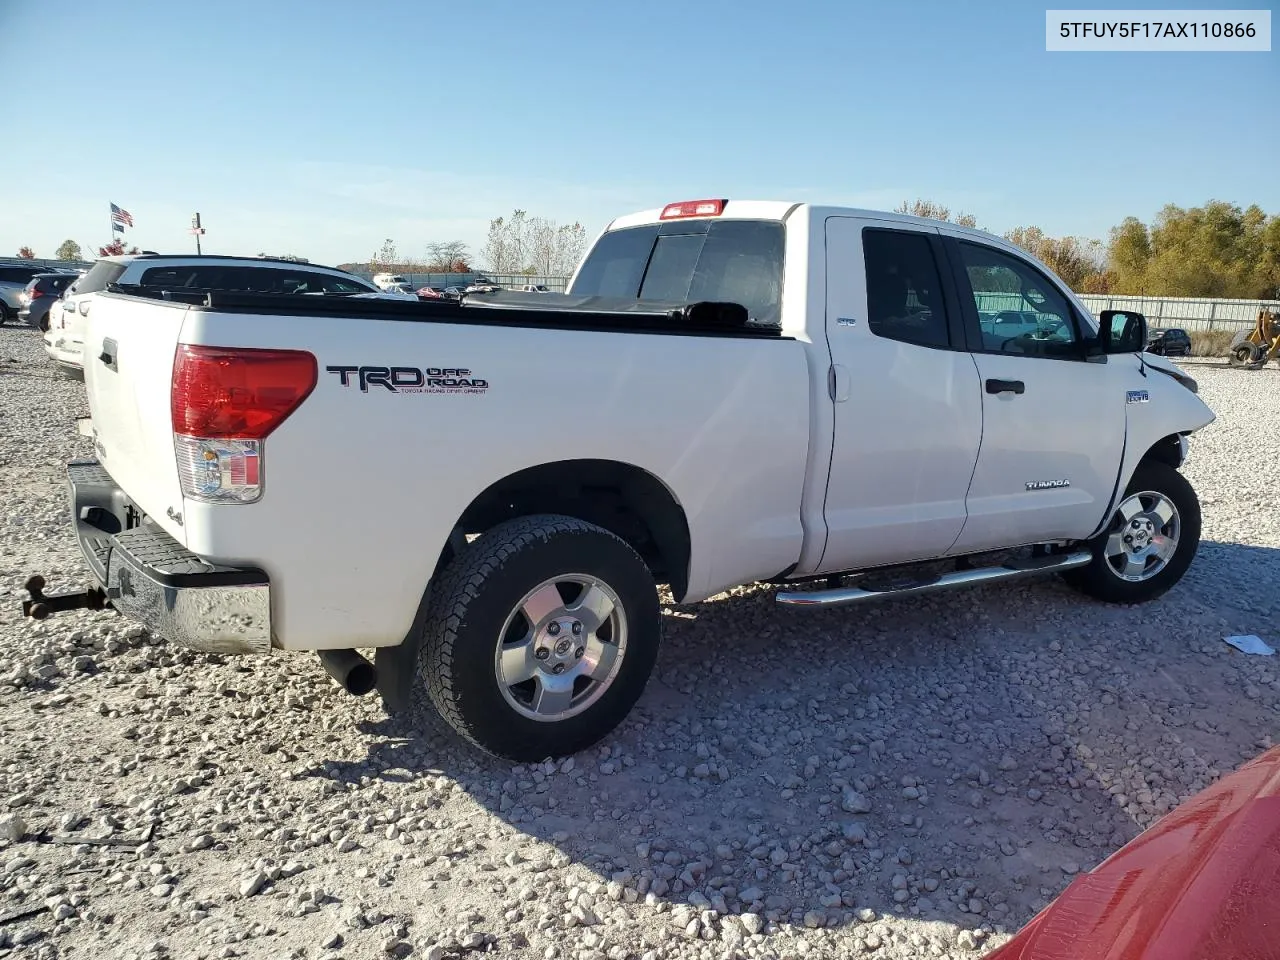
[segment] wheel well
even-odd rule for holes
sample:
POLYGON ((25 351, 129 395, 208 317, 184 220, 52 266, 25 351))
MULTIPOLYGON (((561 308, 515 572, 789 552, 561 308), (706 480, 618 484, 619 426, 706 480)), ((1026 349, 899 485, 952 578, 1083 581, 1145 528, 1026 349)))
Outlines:
MULTIPOLYGON (((474 499, 459 520, 458 529, 465 535, 479 534, 508 519, 538 513, 558 513, 601 526, 628 542, 641 556, 659 583, 668 583, 675 598, 683 596, 687 588, 690 551, 690 537, 685 513, 665 485, 651 474, 635 466, 615 461, 583 459, 551 463, 525 469, 496 482, 474 499)), ((447 549, 442 564, 454 551, 447 549)))
POLYGON ((1162 462, 1176 469, 1180 467, 1182 462, 1182 452, 1179 434, 1173 434, 1163 438, 1152 445, 1140 460, 1139 464, 1153 460, 1162 462))

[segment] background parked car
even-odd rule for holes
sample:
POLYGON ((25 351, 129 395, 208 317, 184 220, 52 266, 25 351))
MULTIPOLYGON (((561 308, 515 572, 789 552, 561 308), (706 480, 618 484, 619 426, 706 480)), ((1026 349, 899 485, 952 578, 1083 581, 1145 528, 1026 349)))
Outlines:
POLYGON ((49 328, 49 313, 53 304, 58 301, 73 282, 78 279, 78 275, 73 273, 50 272, 37 274, 32 278, 19 296, 22 305, 18 312, 18 322, 34 326, 46 332, 49 328))
POLYGON ((1191 340, 1186 330, 1179 328, 1153 328, 1149 334, 1147 351, 1155 354, 1167 356, 1189 356, 1191 352, 1191 340))
POLYGON ((433 286, 423 286, 416 291, 417 296, 421 299, 442 299, 446 298, 446 292, 444 288, 433 286))
POLYGON ((444 294, 447 299, 460 300, 466 291, 465 288, 457 286, 449 286, 443 289, 444 294))
POLYGON ((477 276, 473 280, 465 289, 464 293, 491 293, 500 291, 502 288, 493 281, 486 277, 482 276, 477 276))
POLYGON ((183 288, 264 294, 338 296, 416 300, 416 296, 392 290, 383 291, 358 276, 322 265, 264 258, 243 258, 220 256, 146 254, 105 257, 98 260, 85 276, 78 279, 63 297, 61 309, 51 312, 44 340, 46 352, 62 375, 83 380, 83 335, 94 295, 112 284, 179 290, 183 288))
POLYGON ((20 299, 20 295, 34 276, 48 272, 46 267, 5 264, 0 264, 0 325, 16 320, 23 303, 20 299))
POLYGON ((402 296, 406 298, 416 298, 416 294, 406 277, 398 274, 380 273, 372 276, 372 282, 377 289, 385 293, 402 296))

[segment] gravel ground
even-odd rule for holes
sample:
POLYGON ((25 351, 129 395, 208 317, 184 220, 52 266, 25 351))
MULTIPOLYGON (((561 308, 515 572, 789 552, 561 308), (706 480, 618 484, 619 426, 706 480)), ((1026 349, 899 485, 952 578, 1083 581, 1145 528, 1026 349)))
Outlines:
POLYGON ((601 747, 557 764, 510 767, 463 748, 441 729, 410 731, 387 721, 376 699, 343 695, 308 654, 260 660, 195 655, 164 645, 111 613, 70 613, 42 623, 20 619, 20 586, 29 572, 45 573, 54 591, 82 584, 86 575, 66 522, 59 465, 89 451, 71 420, 87 412, 82 385, 50 378, 35 331, 0 329, 0 641, 10 655, 0 674, 0 957, 456 957, 479 951, 517 958, 821 957, 976 958, 1004 940, 1069 883, 1173 806, 1271 744, 1280 714, 1280 670, 1272 659, 1240 655, 1221 641, 1229 633, 1258 633, 1280 644, 1280 515, 1258 465, 1280 463, 1280 372, 1194 367, 1219 420, 1194 440, 1187 472, 1205 499, 1204 545, 1183 583, 1164 599, 1140 608, 1112 608, 1081 599, 1054 579, 823 613, 777 610, 764 590, 739 590, 701 606, 669 606, 660 667, 632 718, 601 747))

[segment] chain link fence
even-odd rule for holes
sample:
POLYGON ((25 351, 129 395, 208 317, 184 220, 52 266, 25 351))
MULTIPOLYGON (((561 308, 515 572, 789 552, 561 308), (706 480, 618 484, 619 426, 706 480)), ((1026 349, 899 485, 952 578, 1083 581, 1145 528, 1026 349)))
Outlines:
POLYGON ((1232 331, 1251 328, 1261 310, 1280 311, 1280 300, 1239 300, 1220 298, 1184 298, 1081 294, 1080 299, 1095 316, 1108 309, 1131 310, 1144 314, 1151 328, 1179 328, 1189 331, 1232 331))

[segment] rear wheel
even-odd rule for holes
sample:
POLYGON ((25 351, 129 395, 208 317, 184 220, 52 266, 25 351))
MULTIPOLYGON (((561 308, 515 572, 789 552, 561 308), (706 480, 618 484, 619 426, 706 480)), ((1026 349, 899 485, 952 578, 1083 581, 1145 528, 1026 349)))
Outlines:
POLYGON ((624 719, 642 693, 656 661, 661 629, 656 585, 646 565, 631 546, 605 529, 570 517, 539 515, 507 521, 481 536, 451 562, 435 586, 422 638, 413 696, 421 703, 422 693, 459 734, 488 753, 523 763, 574 753, 600 740, 624 719))
POLYGON ((11 318, 11 312, 9 307, 0 300, 0 326, 2 326, 9 322, 11 318))
POLYGON ((1197 552, 1201 528, 1201 512, 1197 496, 1190 484, 1175 468, 1158 461, 1140 463, 1107 529, 1090 544, 1093 556, 1089 564, 1063 574, 1064 579, 1075 588, 1102 601, 1117 603, 1140 603, 1159 597, 1180 580, 1197 552))

